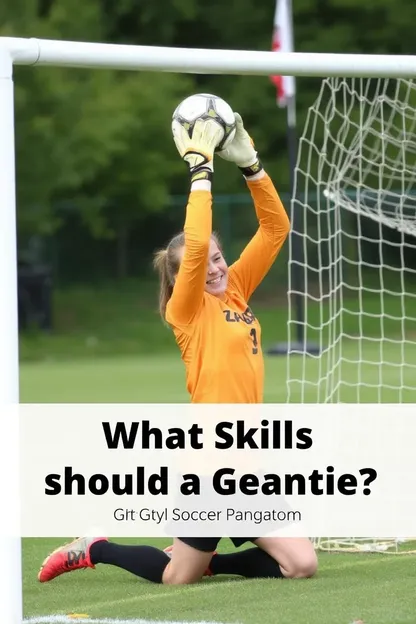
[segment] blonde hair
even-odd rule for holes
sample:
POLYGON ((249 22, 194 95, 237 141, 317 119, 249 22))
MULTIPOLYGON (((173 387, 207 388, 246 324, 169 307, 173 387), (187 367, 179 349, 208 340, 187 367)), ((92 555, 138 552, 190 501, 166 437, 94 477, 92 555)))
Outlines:
MULTIPOLYGON (((173 237, 166 248, 157 251, 154 256, 153 265, 159 275, 159 312, 163 321, 166 319, 166 307, 172 295, 176 275, 179 269, 180 264, 178 251, 185 245, 185 234, 181 232, 173 237)), ((218 235, 213 232, 212 237, 216 244, 221 249, 218 235)))

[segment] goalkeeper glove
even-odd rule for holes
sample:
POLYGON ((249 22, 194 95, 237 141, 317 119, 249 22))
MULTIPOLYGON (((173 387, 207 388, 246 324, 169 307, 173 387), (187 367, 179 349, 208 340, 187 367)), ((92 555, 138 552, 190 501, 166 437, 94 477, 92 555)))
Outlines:
POLYGON ((213 163, 214 151, 222 139, 223 135, 223 130, 216 122, 211 119, 199 119, 195 122, 191 138, 183 126, 175 120, 172 123, 173 138, 180 155, 188 165, 191 179, 191 183, 198 180, 212 180, 213 172, 213 163))
POLYGON ((229 162, 234 162, 240 169, 245 177, 248 178, 260 172, 263 168, 256 151, 252 140, 245 128, 241 116, 235 112, 236 130, 235 135, 231 143, 224 149, 217 152, 218 156, 229 162))

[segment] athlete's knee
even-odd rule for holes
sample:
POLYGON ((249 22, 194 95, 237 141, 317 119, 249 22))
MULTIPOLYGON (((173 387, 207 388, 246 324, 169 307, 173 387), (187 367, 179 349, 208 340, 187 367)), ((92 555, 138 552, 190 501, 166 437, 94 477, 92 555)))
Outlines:
POLYGON ((195 573, 189 570, 183 569, 178 569, 178 566, 173 566, 169 563, 166 567, 164 571, 162 579, 162 583, 166 585, 186 585, 198 582, 202 576, 195 573))
POLYGON ((284 571, 282 570, 285 577, 294 579, 297 578, 309 578, 315 575, 317 571, 318 567, 318 560, 315 552, 308 552, 288 563, 284 571))

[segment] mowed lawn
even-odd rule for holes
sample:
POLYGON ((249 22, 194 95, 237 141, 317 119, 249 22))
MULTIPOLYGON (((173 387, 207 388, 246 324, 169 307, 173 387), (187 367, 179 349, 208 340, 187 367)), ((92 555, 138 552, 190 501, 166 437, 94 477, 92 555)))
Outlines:
MULTIPOLYGON (((320 569, 316 577, 304 580, 247 580, 236 577, 207 578, 196 585, 186 587, 167 587, 143 581, 124 571, 108 566, 99 566, 94 570, 77 571, 60 577, 48 584, 40 584, 36 578, 39 565, 47 552, 58 544, 58 540, 24 540, 24 617, 60 614, 84 614, 96 619, 112 618, 111 624, 118 619, 176 622, 211 622, 253 624, 350 624, 361 621, 367 624, 414 624, 416 609, 415 585, 416 581, 416 566, 415 555, 321 554, 320 569)), ((225 539, 221 546, 221 552, 229 551, 229 543, 225 539)), ((165 546, 167 541, 146 540, 159 546, 165 546)))
MULTIPOLYGON (((387 403, 406 402, 416 402, 415 382, 416 368, 416 344, 407 344, 406 348, 390 343, 364 342, 356 343, 351 341, 338 345, 319 357, 291 356, 289 360, 284 356, 266 356, 265 403, 285 403, 289 397, 291 402, 320 402, 335 401, 364 403, 379 402, 387 403)), ((21 402, 28 403, 173 403, 188 402, 183 365, 178 354, 170 353, 166 355, 133 356, 22 363, 20 369, 20 382, 21 402)))
MULTIPOLYGON (((100 621, 104 618, 154 621, 239 623, 244 624, 349 624, 362 621, 366 624, 414 624, 416 620, 416 555, 348 554, 321 554, 319 572, 314 579, 294 581, 249 580, 227 577, 207 579, 192 587, 165 587, 142 581, 116 568, 104 567, 65 575, 46 585, 39 584, 36 576, 43 557, 60 542, 58 540, 24 540, 23 552, 24 600, 24 617, 83 614, 100 621)), ((188 402, 183 367, 178 355, 137 356, 26 363, 20 368, 21 402, 149 402, 167 403, 188 402)), ((331 352, 318 359, 291 358, 288 370, 286 357, 266 357, 266 383, 265 398, 266 402, 285 403, 288 395, 287 374, 294 381, 288 385, 292 401, 340 400, 346 402, 378 402, 415 401, 414 392, 397 390, 401 384, 414 385, 411 367, 395 366, 401 356, 394 345, 384 344, 381 359, 378 344, 365 346, 365 364, 357 365, 363 355, 353 343, 345 343, 340 353, 331 352), (306 387, 296 381, 306 376, 310 383, 306 387)), ((407 350, 405 360, 408 365, 416 365, 416 352, 407 350)), ((227 551, 231 545, 224 539, 220 551, 227 551)), ((167 542, 152 541, 163 547, 167 542)))

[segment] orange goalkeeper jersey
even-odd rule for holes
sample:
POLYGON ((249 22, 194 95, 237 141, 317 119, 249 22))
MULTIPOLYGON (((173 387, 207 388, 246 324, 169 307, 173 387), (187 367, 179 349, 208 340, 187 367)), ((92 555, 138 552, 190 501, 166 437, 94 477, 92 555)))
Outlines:
POLYGON ((208 251, 212 228, 212 195, 210 191, 192 191, 189 197, 184 228, 185 238, 185 249, 171 298, 166 308, 166 320, 172 328, 185 365, 187 389, 193 403, 259 403, 263 402, 264 365, 261 344, 261 326, 248 305, 249 299, 269 270, 289 233, 289 220, 270 177, 266 174, 261 180, 247 181, 253 200, 259 224, 259 228, 236 262, 229 267, 227 290, 221 298, 205 292, 207 273, 208 251))

